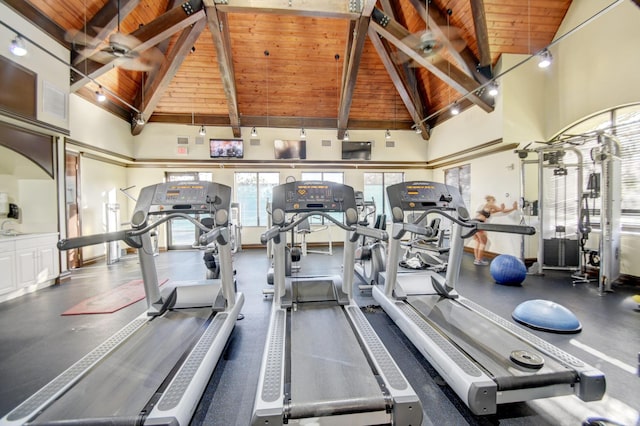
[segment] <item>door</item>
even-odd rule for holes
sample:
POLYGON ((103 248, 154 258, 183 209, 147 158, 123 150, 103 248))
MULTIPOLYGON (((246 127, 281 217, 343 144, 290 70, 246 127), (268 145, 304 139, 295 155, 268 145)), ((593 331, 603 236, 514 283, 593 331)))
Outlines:
MULTIPOLYGON (((79 187, 79 154, 67 151, 65 154, 66 167, 65 182, 66 216, 67 228, 67 238, 77 237, 81 235, 81 223, 79 206, 80 202, 79 198, 80 194, 79 187)), ((82 250, 79 248, 67 250, 67 261, 69 269, 79 268, 83 265, 82 254, 82 250)))

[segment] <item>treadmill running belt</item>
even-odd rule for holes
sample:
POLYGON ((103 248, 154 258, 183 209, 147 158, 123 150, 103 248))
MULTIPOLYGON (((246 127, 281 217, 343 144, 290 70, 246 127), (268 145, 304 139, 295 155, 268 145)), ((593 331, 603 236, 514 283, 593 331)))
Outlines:
POLYGON ((202 331, 201 325, 206 321, 211 313, 211 309, 201 309, 196 311, 188 311, 184 312, 172 311, 149 322, 105 359, 88 372, 86 376, 45 410, 33 423, 56 421, 57 420, 119 417, 136 417, 155 393, 195 338, 199 337, 202 331))
POLYGON ((550 357, 540 352, 524 340, 496 325, 491 321, 453 300, 441 298, 437 296, 411 296, 406 299, 428 322, 446 336, 492 377, 501 391, 546 386, 555 384, 576 382, 576 373, 550 357), (520 366, 510 359, 512 352, 524 350, 542 357, 545 364, 539 369, 520 366))
POLYGON ((291 313, 291 418, 298 418, 350 412, 385 410, 385 401, 377 381, 344 312, 342 307, 331 305, 301 305, 291 313))

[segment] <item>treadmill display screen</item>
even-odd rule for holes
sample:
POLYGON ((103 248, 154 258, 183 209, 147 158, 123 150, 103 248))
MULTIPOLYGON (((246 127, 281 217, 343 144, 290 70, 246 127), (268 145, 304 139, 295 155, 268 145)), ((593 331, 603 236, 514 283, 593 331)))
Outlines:
POLYGON ((205 186, 198 184, 176 184, 167 186, 165 191, 158 190, 154 200, 154 204, 162 204, 179 203, 183 204, 187 203, 192 204, 202 204, 206 203, 207 192, 205 186))

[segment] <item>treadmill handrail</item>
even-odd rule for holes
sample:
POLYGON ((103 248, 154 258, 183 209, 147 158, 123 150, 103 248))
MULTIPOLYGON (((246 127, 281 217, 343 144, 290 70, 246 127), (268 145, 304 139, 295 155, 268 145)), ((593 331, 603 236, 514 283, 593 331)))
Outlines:
POLYGON ((293 229, 298 225, 312 216, 321 216, 330 221, 345 231, 352 231, 358 236, 367 236, 386 241, 388 240, 388 235, 386 231, 373 228, 365 227, 358 225, 347 225, 331 216, 330 214, 320 211, 313 211, 309 212, 300 213, 297 218, 281 226, 277 225, 274 226, 261 235, 261 240, 262 244, 266 244, 270 240, 276 238, 280 233, 287 232, 293 229))
POLYGON ((137 229, 131 229, 107 233, 102 233, 65 239, 61 239, 57 244, 58 249, 63 250, 67 250, 113 241, 123 241, 133 248, 139 248, 143 245, 139 240, 134 238, 149 232, 163 223, 176 218, 185 219, 190 221, 203 231, 208 232, 213 230, 201 224, 199 221, 185 213, 171 213, 157 220, 143 228, 137 229))

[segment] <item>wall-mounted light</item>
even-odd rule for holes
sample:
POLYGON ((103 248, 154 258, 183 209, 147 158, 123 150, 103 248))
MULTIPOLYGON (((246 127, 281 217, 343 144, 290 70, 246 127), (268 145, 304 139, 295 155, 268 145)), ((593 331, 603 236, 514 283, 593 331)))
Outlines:
POLYGON ((304 128, 301 128, 300 133, 300 138, 302 139, 306 139, 306 132, 304 128))
POLYGON ((258 136, 257 132, 256 127, 253 127, 251 130, 251 137, 256 137, 258 136))
POLYGON ((419 124, 416 124, 415 127, 415 133, 417 134, 421 134, 422 132, 422 130, 419 124))
POLYGON ((204 125, 202 125, 199 131, 199 135, 201 136, 205 136, 206 134, 206 130, 204 125))
POLYGON ((136 123, 139 125, 143 125, 145 124, 145 120, 143 115, 141 111, 137 116, 136 119, 136 123))
POLYGON ((543 50, 538 54, 539 58, 538 67, 541 68, 546 68, 550 66, 553 60, 552 53, 546 48, 543 50))
POLYGON ((13 55, 21 57, 22 56, 26 56, 27 52, 26 44, 23 38, 19 35, 18 35, 11 41, 10 46, 10 51, 13 55))
POLYGON ((389 140, 390 138, 391 140, 391 134, 389 129, 388 128, 385 132, 385 139, 389 140))
POLYGON ((495 97, 499 94, 498 85, 496 81, 492 82, 487 86, 488 90, 488 94, 493 97, 495 97))
POLYGON ((106 101, 106 96, 101 86, 99 86, 99 89, 95 92, 96 96, 96 100, 101 103, 106 101))
POLYGON ((456 101, 452 106, 450 110, 451 114, 453 115, 457 115, 460 113, 460 109, 458 104, 456 101))
POLYGON ((345 130, 345 133, 343 137, 343 140, 348 141, 349 139, 349 134, 348 130, 345 130))

